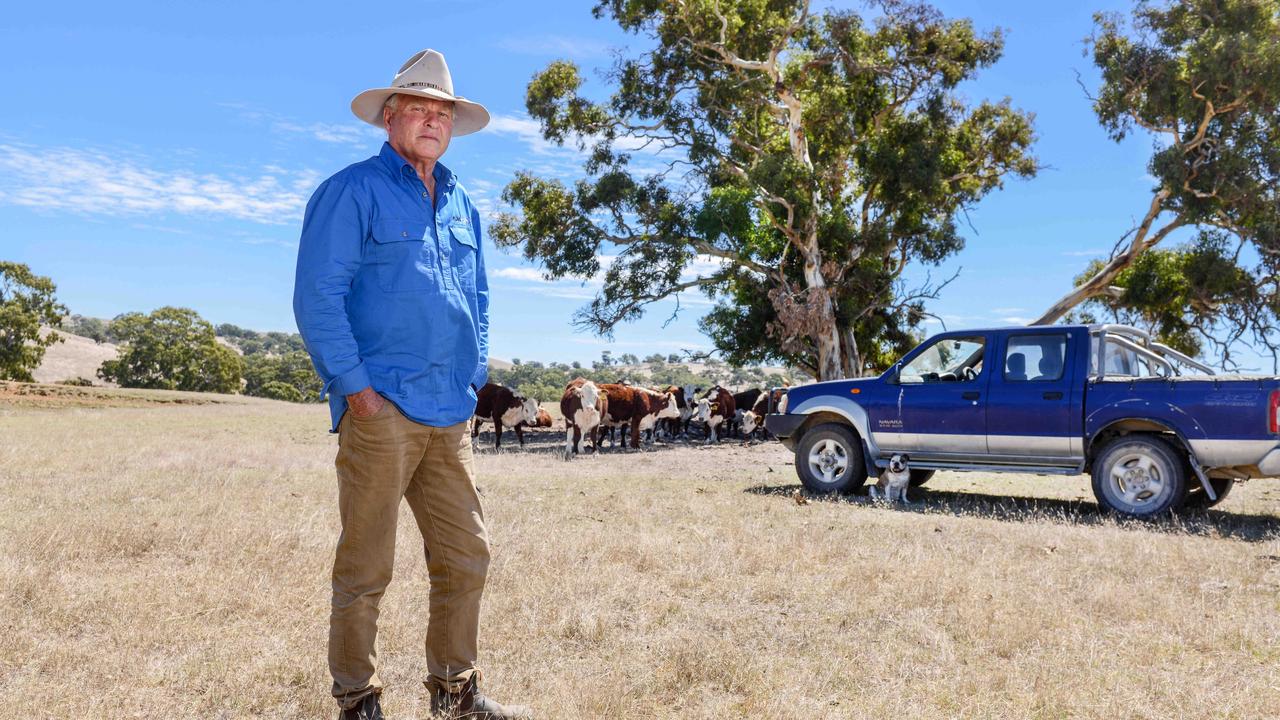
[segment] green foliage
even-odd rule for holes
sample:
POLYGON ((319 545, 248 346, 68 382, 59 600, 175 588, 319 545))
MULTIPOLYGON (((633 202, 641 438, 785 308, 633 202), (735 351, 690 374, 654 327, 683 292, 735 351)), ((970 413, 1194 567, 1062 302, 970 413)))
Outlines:
POLYGON ((34 274, 27 265, 14 262, 0 261, 0 379, 33 382, 32 371, 39 366, 48 347, 63 340, 55 331, 41 337, 41 326, 59 327, 67 309, 56 301, 56 287, 52 279, 34 274))
POLYGON ((1139 129, 1150 133, 1154 142, 1148 170, 1157 182, 1145 227, 1160 217, 1168 222, 1152 233, 1140 226, 1128 249, 1106 264, 1098 264, 1077 283, 1096 296, 1114 285, 1127 289, 1122 297, 1094 301, 1114 312, 1146 320, 1182 349, 1200 348, 1198 338, 1211 340, 1226 354, 1234 340, 1244 339, 1277 357, 1280 259, 1280 0, 1177 0, 1170 2, 1138 2, 1129 21, 1117 14, 1097 14, 1092 50, 1103 79, 1094 107, 1100 122, 1117 142, 1139 129), (1195 226, 1201 235, 1191 247, 1144 257, 1174 229, 1195 226), (1123 277, 1113 275, 1127 266, 1123 277))
POLYGON ((261 353, 245 356, 244 394, 294 402, 319 402, 323 383, 314 370, 309 356, 305 351, 295 350, 278 356, 261 353))
MULTIPOLYGON (((1210 330, 1221 320, 1241 317, 1266 300, 1258 296, 1258 286, 1245 270, 1238 266, 1230 250, 1225 232, 1204 232, 1192 243, 1172 249, 1154 249, 1143 254, 1116 278, 1115 285, 1124 291, 1118 298, 1106 297, 1093 298, 1087 306, 1109 314, 1114 321, 1147 328, 1165 344, 1193 357, 1201 355, 1205 340, 1216 340, 1210 330)), ((1222 352, 1229 352, 1229 348, 1221 347, 1222 352)))
POLYGON ((558 60, 532 79, 525 104, 550 142, 576 144, 589 153, 582 180, 572 186, 520 172, 502 193, 521 213, 501 215, 492 232, 500 245, 521 247, 526 258, 541 263, 550 277, 590 277, 601 271, 600 255, 614 255, 599 295, 575 317, 578 325, 608 336, 618 324, 636 320, 650 303, 696 289, 719 302, 702 327, 732 364, 780 362, 816 373, 819 367, 855 374, 904 348, 938 285, 908 288, 899 279, 908 263, 938 264, 964 247, 954 218, 1012 175, 1033 175, 1031 118, 1004 102, 963 104, 956 88, 1001 56, 1001 33, 980 34, 965 20, 947 20, 926 5, 892 1, 879 4, 880 18, 871 26, 855 13, 832 10, 809 13, 805 1, 601 0, 593 12, 653 41, 652 51, 618 61, 609 73, 614 95, 597 104, 580 96, 582 78, 574 64, 558 60), (664 151, 655 158, 634 152, 637 142, 664 151))
POLYGON ((237 348, 245 356, 261 354, 272 354, 281 355, 293 352, 305 351, 305 346, 299 333, 267 332, 255 331, 224 323, 217 326, 216 331, 217 335, 225 339, 237 348))
POLYGON ((62 327, 67 333, 91 339, 100 344, 106 342, 114 343, 116 339, 110 331, 110 322, 102 319, 89 317, 77 314, 73 314, 63 320, 62 327))
POLYGON ((218 342, 212 325, 200 318, 194 310, 164 306, 148 315, 135 312, 119 316, 111 322, 112 332, 124 343, 118 358, 104 362, 97 374, 104 379, 125 387, 233 393, 240 391, 243 362, 234 351, 218 342))

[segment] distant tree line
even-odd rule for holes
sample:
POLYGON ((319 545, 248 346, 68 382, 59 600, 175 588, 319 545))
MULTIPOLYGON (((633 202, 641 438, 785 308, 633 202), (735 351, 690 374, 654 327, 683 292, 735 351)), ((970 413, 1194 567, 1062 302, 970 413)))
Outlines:
POLYGON ((121 346, 120 356, 103 364, 98 373, 102 379, 129 387, 234 393, 294 402, 318 402, 323 385, 313 368, 300 336, 296 333, 254 331, 226 323, 213 326, 191 309, 164 307, 149 314, 127 313, 110 320, 74 315, 64 319, 62 327, 69 333, 121 346))
POLYGON ((783 374, 765 372, 764 368, 731 366, 713 358, 704 362, 703 370, 695 371, 676 354, 666 356, 655 354, 646 357, 642 364, 634 354, 626 353, 615 360, 610 351, 604 351, 600 360, 593 362, 590 369, 584 368, 580 362, 567 363, 512 360, 514 365, 511 369, 491 369, 489 380, 507 386, 526 396, 545 402, 559 400, 567 384, 576 377, 583 376, 598 382, 627 383, 644 386, 691 385, 704 388, 719 384, 729 387, 758 386, 777 386, 796 382, 798 377, 789 370, 783 374))

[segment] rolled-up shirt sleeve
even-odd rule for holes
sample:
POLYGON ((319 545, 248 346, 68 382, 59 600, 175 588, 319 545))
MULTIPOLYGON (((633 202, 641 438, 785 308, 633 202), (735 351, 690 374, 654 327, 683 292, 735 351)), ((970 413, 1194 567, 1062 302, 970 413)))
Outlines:
POLYGON ((474 235, 477 241, 476 291, 478 312, 477 323, 479 356, 478 365, 472 378, 471 384, 477 389, 483 387, 487 381, 489 344, 489 292, 484 258, 485 254, 482 239, 480 218, 477 210, 472 206, 470 219, 474 235))
POLYGON ((293 301, 297 325, 318 374, 324 382, 323 394, 349 395, 372 385, 369 374, 360 356, 346 309, 346 299, 351 290, 353 278, 361 265, 364 239, 368 236, 370 209, 358 192, 340 177, 329 179, 318 188, 307 205, 300 240, 293 301))

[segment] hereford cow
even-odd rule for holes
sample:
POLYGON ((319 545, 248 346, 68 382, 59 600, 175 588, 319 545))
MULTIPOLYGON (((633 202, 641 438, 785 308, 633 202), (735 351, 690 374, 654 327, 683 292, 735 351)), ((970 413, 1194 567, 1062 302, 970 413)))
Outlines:
POLYGON ((566 423, 566 436, 565 459, 570 460, 574 454, 579 453, 579 444, 584 433, 592 440, 594 451, 599 452, 598 427, 608 408, 608 399, 593 382, 582 378, 577 378, 568 384, 559 404, 566 423))
POLYGON ((601 391, 608 397, 608 408, 601 421, 604 426, 625 428, 622 437, 622 446, 627 448, 627 435, 626 428, 630 428, 631 447, 639 449, 641 431, 651 429, 662 419, 679 417, 679 412, 674 393, 651 390, 646 388, 620 384, 605 383, 600 386, 601 391))
POLYGON ((706 424, 708 431, 706 445, 718 441, 717 427, 736 416, 733 395, 723 388, 717 385, 709 390, 697 401, 695 413, 693 419, 706 424))
POLYGON ((764 416, 769 413, 771 404, 774 412, 785 412, 780 407, 786 391, 780 388, 767 393, 762 393, 747 412, 743 414, 742 423, 742 430, 744 437, 749 437, 755 430, 760 429, 768 436, 768 432, 763 430, 764 416))
POLYGON ((753 407, 759 397, 765 396, 763 391, 758 388, 752 388, 734 394, 735 414, 730 420, 725 435, 736 435, 742 427, 744 414, 753 407))
POLYGON ((487 383, 477 394, 477 404, 474 413, 472 432, 473 439, 478 435, 481 422, 491 420, 495 425, 495 449, 499 448, 504 426, 515 429, 519 443, 523 447, 523 426, 533 424, 537 420, 538 405, 535 399, 526 398, 503 386, 493 383, 487 383))
POLYGON ((675 418, 664 418, 660 423, 667 438, 674 439, 682 434, 687 434, 688 424, 693 413, 694 389, 692 385, 683 386, 669 385, 662 392, 672 393, 676 400, 679 416, 675 418))
POLYGON ((535 427, 544 428, 548 428, 552 427, 552 419, 549 413, 545 409, 539 408, 536 417, 535 427))

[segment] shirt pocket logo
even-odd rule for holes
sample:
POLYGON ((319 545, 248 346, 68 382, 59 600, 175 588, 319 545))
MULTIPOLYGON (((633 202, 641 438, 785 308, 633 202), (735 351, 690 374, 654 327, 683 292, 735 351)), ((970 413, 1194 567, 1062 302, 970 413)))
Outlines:
POLYGON ((374 223, 372 231, 373 245, 373 258, 379 287, 384 291, 391 292, 424 291, 434 286, 434 253, 430 243, 424 241, 426 226, 424 222, 407 219, 381 219, 374 223))

